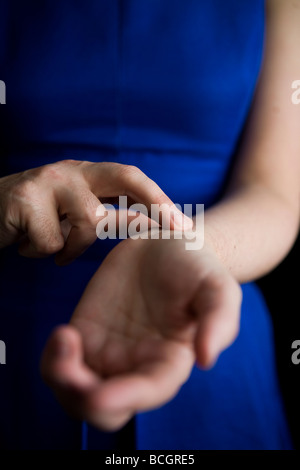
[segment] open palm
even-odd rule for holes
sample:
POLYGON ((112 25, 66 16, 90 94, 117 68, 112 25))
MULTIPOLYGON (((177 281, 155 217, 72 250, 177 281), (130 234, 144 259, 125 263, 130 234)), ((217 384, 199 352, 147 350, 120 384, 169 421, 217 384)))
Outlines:
POLYGON ((74 313, 69 326, 60 327, 54 332, 47 345, 42 360, 42 371, 45 378, 67 410, 101 428, 111 430, 121 427, 135 412, 156 408, 171 399, 188 378, 195 360, 204 367, 211 366, 221 351, 232 342, 238 332, 240 300, 240 289, 212 252, 207 249, 195 252, 187 251, 183 240, 129 240, 120 243, 107 257, 89 283, 74 313))

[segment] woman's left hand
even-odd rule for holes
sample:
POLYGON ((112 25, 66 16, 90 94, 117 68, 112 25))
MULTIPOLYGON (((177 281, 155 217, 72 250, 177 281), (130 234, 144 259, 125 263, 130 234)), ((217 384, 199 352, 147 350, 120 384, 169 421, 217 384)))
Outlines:
POLYGON ((221 352, 233 342, 238 332, 241 298, 241 288, 224 267, 209 246, 197 251, 187 251, 184 239, 135 240, 129 239, 120 243, 109 254, 89 283, 72 317, 70 325, 57 328, 48 341, 41 362, 42 376, 52 388, 65 409, 75 416, 105 430, 115 430, 121 427, 137 412, 157 408, 170 400, 188 378, 195 361, 204 368, 212 367, 221 352))

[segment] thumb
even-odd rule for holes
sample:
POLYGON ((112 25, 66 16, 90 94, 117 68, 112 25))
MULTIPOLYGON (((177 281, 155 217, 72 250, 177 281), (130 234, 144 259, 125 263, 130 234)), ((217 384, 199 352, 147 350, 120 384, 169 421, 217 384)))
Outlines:
POLYGON ((197 319, 197 328, 195 338, 195 346, 197 361, 200 367, 205 368, 211 368, 217 360, 221 352, 232 344, 238 335, 240 318, 240 311, 242 295, 240 286, 236 282, 228 273, 209 274, 202 282, 197 292, 192 305, 192 309, 197 319))
POLYGON ((94 383, 94 377, 85 366, 83 360, 83 346, 81 337, 79 331, 72 326, 67 325, 57 327, 51 335, 46 345, 41 358, 40 368, 43 381, 57 392, 71 388, 80 390, 94 383))

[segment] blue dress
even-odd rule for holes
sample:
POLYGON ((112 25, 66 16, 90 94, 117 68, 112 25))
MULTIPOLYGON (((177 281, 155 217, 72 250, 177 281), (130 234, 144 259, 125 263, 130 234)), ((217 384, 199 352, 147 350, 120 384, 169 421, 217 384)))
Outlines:
MULTIPOLYGON (((262 60, 265 21, 263 0, 104 0, 74 1, 2 0, 0 4, 0 79, 6 82, 8 103, 0 108, 1 176, 67 158, 95 161, 113 161, 136 165, 159 184, 174 202, 211 205, 221 197, 253 95, 262 60)), ((277 377, 271 320, 263 299, 255 284, 243 285, 241 331, 235 343, 222 354, 216 366, 207 373, 196 368, 174 400, 157 410, 140 414, 135 419, 136 449, 292 449, 277 377)), ((54 325, 67 322, 88 281, 115 242, 98 240, 86 253, 70 266, 62 268, 55 266, 53 259, 30 260, 19 257, 15 246, 1 251, 1 267, 0 339, 6 342, 7 365, 0 367, 0 449, 81 449, 81 423, 68 418, 41 379, 39 373, 39 356, 54 325)), ((114 446, 115 435, 88 429, 87 447, 109 448, 114 446), (93 445, 88 441, 93 434, 93 445)))

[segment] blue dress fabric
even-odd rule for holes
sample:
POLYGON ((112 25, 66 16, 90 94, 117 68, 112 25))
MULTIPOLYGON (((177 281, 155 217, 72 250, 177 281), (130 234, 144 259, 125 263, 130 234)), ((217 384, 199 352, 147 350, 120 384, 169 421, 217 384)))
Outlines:
MULTIPOLYGON (((63 0, 57 2, 46 0, 1 0, 0 5, 0 79, 6 82, 8 103, 0 108, 1 176, 68 158, 93 161, 112 161, 136 165, 159 184, 174 202, 213 205, 221 196, 253 96, 262 61, 265 25, 264 1, 260 0, 92 0, 86 2, 63 0)), ((222 354, 216 366, 208 373, 194 368, 191 377, 172 401, 159 409, 135 416, 136 449, 288 449, 292 447, 277 377, 271 318, 256 284, 244 284, 240 335, 233 345, 222 354)), ((31 260, 19 257, 15 246, 1 251, 0 318, 0 338, 6 342, 7 366, 0 366, 0 449, 81 449, 81 423, 68 418, 41 379, 39 373, 39 358, 48 336, 55 325, 67 322, 88 281, 115 242, 98 240, 88 251, 70 266, 62 268, 55 266, 53 259, 31 260)), ((100 449, 113 447, 117 435, 87 430, 87 444, 100 449), (89 431, 93 438, 93 444, 89 444, 89 431)))

